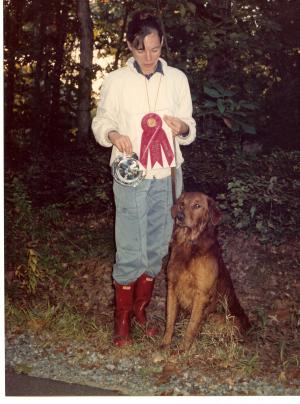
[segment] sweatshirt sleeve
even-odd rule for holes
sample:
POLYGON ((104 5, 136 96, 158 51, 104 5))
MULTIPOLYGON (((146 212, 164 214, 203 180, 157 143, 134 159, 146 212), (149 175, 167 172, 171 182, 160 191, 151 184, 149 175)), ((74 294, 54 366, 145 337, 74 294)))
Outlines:
POLYGON ((189 128, 189 131, 187 135, 183 137, 177 136, 176 139, 180 145, 187 145, 191 143, 195 140, 196 134, 196 123, 192 115, 193 109, 191 96, 189 84, 186 75, 182 73, 182 77, 181 77, 178 94, 178 99, 177 112, 176 116, 187 124, 189 128))
POLYGON ((94 135, 96 139, 99 144, 105 147, 111 147, 112 144, 108 138, 108 133, 114 130, 119 132, 118 124, 119 108, 117 91, 111 76, 109 74, 104 80, 100 92, 100 100, 97 109, 96 115, 92 122, 92 128, 94 135))

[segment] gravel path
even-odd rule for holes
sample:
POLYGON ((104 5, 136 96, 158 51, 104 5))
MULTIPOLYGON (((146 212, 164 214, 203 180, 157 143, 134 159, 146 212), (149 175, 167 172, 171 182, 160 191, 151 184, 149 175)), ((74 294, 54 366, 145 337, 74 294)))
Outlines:
POLYGON ((61 353, 58 346, 51 346, 43 347, 42 341, 33 333, 28 333, 12 337, 8 337, 6 344, 6 366, 10 366, 17 372, 39 377, 119 391, 123 394, 133 396, 155 396, 166 395, 170 396, 183 395, 187 396, 194 395, 216 396, 233 395, 244 395, 281 396, 285 395, 294 396, 300 394, 299 380, 296 380, 288 386, 277 379, 264 380, 259 378, 249 379, 232 380, 229 371, 224 379, 218 375, 201 374, 201 370, 196 366, 187 366, 182 370, 175 361, 166 363, 163 357, 154 353, 152 363, 146 363, 142 357, 121 357, 117 360, 112 360, 111 356, 100 354, 91 348, 88 343, 80 343, 74 342, 61 353))

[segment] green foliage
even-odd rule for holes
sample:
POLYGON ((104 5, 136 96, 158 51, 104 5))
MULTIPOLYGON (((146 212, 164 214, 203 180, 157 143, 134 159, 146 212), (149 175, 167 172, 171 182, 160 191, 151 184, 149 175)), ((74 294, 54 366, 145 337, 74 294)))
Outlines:
POLYGON ((5 233, 5 242, 6 264, 7 268, 14 268, 15 275, 19 280, 19 284, 21 288, 26 290, 30 294, 35 294, 39 283, 43 279, 45 274, 40 264, 40 257, 35 248, 35 241, 39 236, 39 230, 38 221, 26 188, 24 181, 20 176, 12 175, 12 173, 8 173, 6 180, 5 233))
POLYGON ((38 287, 41 281, 45 278, 45 274, 43 270, 40 266, 40 258, 37 252, 32 248, 27 248, 27 265, 18 265, 15 271, 15 275, 19 282, 19 287, 24 290, 30 295, 35 295, 38 287))
MULTIPOLYGON (((227 183, 227 193, 218 195, 218 198, 221 203, 221 207, 230 214, 231 219, 237 229, 250 229, 259 234, 261 241, 271 241, 275 242, 292 234, 298 234, 300 226, 300 216, 299 214, 300 204, 298 196, 300 189, 300 182, 297 176, 299 172, 300 153, 294 153, 274 152, 270 155, 264 157, 260 175, 247 175, 243 173, 240 178, 234 177, 227 183), (284 175, 289 171, 294 171, 291 177, 284 175), (264 165, 267 169, 268 173, 263 171, 264 165), (278 164, 282 165, 279 169, 278 164), (292 170, 290 164, 292 164, 292 170)), ((254 164, 259 164, 256 160, 254 164)))
MULTIPOLYGON (((161 1, 94 1, 90 1, 93 19, 95 59, 93 79, 102 77, 105 73, 122 65, 129 55, 124 34, 131 13, 139 9, 149 9, 160 14, 165 28, 165 43, 162 56, 172 65, 187 72, 193 97, 194 115, 197 120, 198 140, 184 151, 186 163, 184 169, 186 189, 193 187, 217 198, 228 222, 237 229, 257 233, 263 241, 279 242, 285 237, 299 233, 299 152, 291 151, 299 146, 299 96, 300 82, 298 74, 299 2, 288 0, 267 2, 255 1, 210 2, 165 0, 161 1), (243 143, 246 137, 252 137, 265 145, 264 154, 251 155, 244 152, 243 143), (290 151, 277 151, 278 144, 290 151), (231 6, 225 9, 217 5, 226 4, 231 6)), ((97 236, 97 230, 86 233, 79 223, 69 232, 64 229, 65 214, 99 213, 104 211, 113 216, 112 181, 108 164, 110 150, 96 146, 92 136, 86 139, 87 147, 79 149, 74 146, 77 134, 79 33, 76 17, 76 0, 31 2, 4 1, 4 19, 5 139, 6 144, 5 181, 5 250, 7 267, 19 271, 24 286, 32 295, 49 275, 61 273, 62 257, 75 258, 100 250, 102 241, 97 236)), ((99 93, 93 93, 94 101, 98 100, 99 93)))
POLYGON ((245 358, 240 359, 238 363, 238 367, 241 373, 244 377, 248 377, 250 376, 260 368, 260 358, 258 353, 255 353, 255 354, 245 358))
POLYGON ((31 228, 32 214, 32 205, 30 200, 27 194, 26 189, 20 177, 16 176, 15 177, 10 171, 7 176, 6 187, 6 200, 10 209, 8 210, 12 212, 7 218, 7 226, 12 230, 18 227, 21 230, 30 232, 31 228))
POLYGON ((62 285, 66 285, 70 279, 70 273, 65 269, 72 263, 92 255, 105 256, 113 249, 113 234, 109 232, 109 237, 97 227, 96 215, 112 217, 112 192, 111 175, 108 164, 109 154, 104 158, 98 147, 86 149, 80 158, 76 155, 65 155, 63 159, 59 151, 52 159, 39 156, 33 161, 26 173, 21 164, 19 173, 8 169, 5 178, 5 258, 6 270, 14 280, 11 285, 14 297, 21 291, 32 297, 38 294, 41 289, 49 287, 53 278, 62 285), (86 215, 90 213, 93 219, 91 227, 82 222, 82 214, 86 215))
POLYGON ((217 118, 222 119, 226 125, 228 127, 234 132, 241 131, 247 134, 256 134, 256 128, 247 120, 251 119, 251 113, 258 108, 256 103, 248 101, 242 99, 237 102, 234 97, 238 92, 238 88, 234 91, 231 89, 224 89, 224 87, 217 83, 210 82, 203 85, 203 92, 211 98, 203 101, 199 106, 200 114, 198 115, 205 117, 212 115, 217 118))
MULTIPOLYGON (((206 130, 214 129, 219 130, 227 126, 233 131, 260 136, 271 148, 276 143, 288 148, 300 145, 297 130, 299 123, 299 91, 300 87, 298 54, 299 32, 296 28, 299 24, 299 2, 288 0, 266 2, 256 1, 211 2, 166 0, 155 2, 147 0, 142 3, 131 0, 121 1, 100 1, 92 0, 90 4, 93 22, 95 58, 93 76, 94 80, 102 78, 106 72, 123 65, 129 54, 125 38, 125 32, 131 13, 145 8, 160 14, 165 30, 165 44, 163 55, 169 63, 183 70, 188 74, 194 101, 194 113, 206 130), (236 94, 227 96, 215 86, 236 94)), ((76 18, 76 1, 63 2, 51 0, 47 2, 4 2, 4 52, 6 140, 14 152, 19 149, 34 153, 38 147, 54 149, 77 140, 78 76, 79 27, 76 18)), ((99 94, 93 93, 94 101, 98 100, 99 94)))
POLYGON ((33 228, 33 217, 32 204, 28 196, 25 185, 21 179, 21 177, 13 175, 14 174, 8 171, 5 181, 6 200, 5 209, 5 244, 6 260, 11 264, 17 263, 26 265, 26 258, 27 244, 31 239, 33 228))
POLYGON ((200 136, 195 143, 192 152, 185 154, 186 162, 184 168, 185 190, 190 191, 198 190, 206 193, 217 199, 224 214, 224 218, 231 226, 249 232, 255 232, 263 242, 279 242, 286 238, 298 234, 300 229, 299 199, 300 183, 299 179, 300 167, 300 155, 298 151, 291 152, 280 150, 276 150, 271 153, 258 152, 254 154, 243 151, 237 139, 229 138, 220 132, 213 138, 209 136, 200 136))

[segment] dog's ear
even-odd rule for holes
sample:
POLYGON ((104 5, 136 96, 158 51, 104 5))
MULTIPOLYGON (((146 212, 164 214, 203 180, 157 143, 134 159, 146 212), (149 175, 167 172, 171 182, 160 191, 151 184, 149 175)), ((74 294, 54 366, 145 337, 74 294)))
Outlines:
POLYGON ((171 214, 173 219, 175 219, 176 215, 177 215, 178 207, 177 203, 176 203, 172 206, 171 210, 171 214))
POLYGON ((209 198, 208 201, 209 211, 209 215, 211 222, 213 225, 214 226, 218 225, 222 216, 221 213, 216 206, 216 205, 215 201, 211 198, 209 198))
POLYGON ((171 209, 171 214, 173 219, 175 218, 178 212, 178 208, 180 200, 182 199, 183 193, 179 196, 179 197, 174 204, 171 209))

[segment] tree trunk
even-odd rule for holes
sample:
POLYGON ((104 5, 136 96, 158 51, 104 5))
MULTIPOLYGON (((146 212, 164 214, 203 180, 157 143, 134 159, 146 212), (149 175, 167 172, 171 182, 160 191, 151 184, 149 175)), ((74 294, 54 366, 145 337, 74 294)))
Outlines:
POLYGON ((33 93, 34 95, 32 105, 32 128, 31 145, 35 152, 37 152, 43 140, 41 138, 44 134, 45 126, 45 122, 43 118, 43 108, 44 104, 43 89, 43 78, 45 67, 45 63, 46 57, 45 53, 46 43, 46 36, 47 16, 48 14, 44 8, 42 3, 39 3, 36 10, 38 17, 38 34, 35 35, 34 44, 33 63, 35 63, 34 76, 34 88, 33 93))
POLYGON ((61 138, 60 133, 56 131, 53 132, 53 128, 57 127, 57 122, 59 121, 60 109, 60 100, 61 78, 64 56, 64 48, 67 32, 67 25, 68 9, 66 1, 62 0, 56 4, 55 16, 56 36, 57 39, 55 51, 55 61, 52 73, 51 86, 52 89, 51 94, 51 106, 48 129, 49 127, 49 137, 53 137, 53 133, 57 133, 57 139, 53 139, 56 144, 61 138))
POLYGON ((22 6, 20 2, 15 0, 10 3, 4 11, 4 20, 6 28, 5 44, 7 49, 7 74, 6 79, 5 104, 5 118, 4 122, 5 126, 5 142, 8 147, 12 146, 13 139, 12 136, 12 132, 15 126, 13 108, 14 110, 15 86, 17 72, 16 69, 16 52, 19 45, 20 31, 22 24, 22 6))
POLYGON ((117 69, 123 45, 123 40, 126 29, 130 5, 126 3, 125 7, 125 11, 123 19, 123 22, 121 30, 119 42, 118 44, 113 67, 113 71, 117 69))
POLYGON ((89 0, 77 0, 77 13, 80 26, 80 59, 79 82, 78 116, 78 141, 81 146, 86 140, 90 130, 91 118, 90 114, 91 104, 92 73, 93 45, 93 28, 89 4, 89 0))

